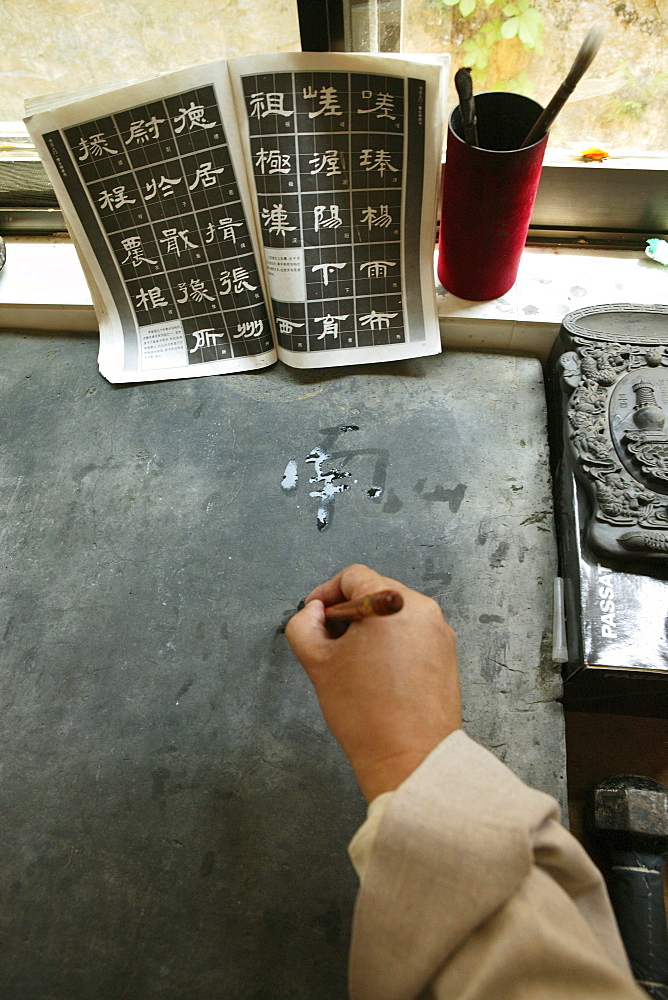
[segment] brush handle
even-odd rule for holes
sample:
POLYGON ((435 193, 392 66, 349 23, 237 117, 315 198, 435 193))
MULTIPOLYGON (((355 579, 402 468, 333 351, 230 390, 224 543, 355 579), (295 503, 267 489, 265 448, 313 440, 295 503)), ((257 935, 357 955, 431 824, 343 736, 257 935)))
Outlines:
POLYGON ((545 109, 541 114, 531 129, 520 148, 524 148, 531 145, 543 136, 549 129, 579 81, 590 66, 600 47, 604 36, 603 29, 598 25, 594 25, 587 34, 566 77, 545 109))
POLYGON ((385 590, 356 599, 325 607, 325 617, 328 622, 347 622, 359 620, 366 617, 387 615, 397 613, 403 606, 403 597, 397 591, 385 590))
POLYGON ((568 78, 562 82, 562 83, 548 105, 543 111, 534 124, 520 148, 524 148, 531 145, 544 135, 550 128, 555 119, 574 90, 576 81, 569 87, 568 78))

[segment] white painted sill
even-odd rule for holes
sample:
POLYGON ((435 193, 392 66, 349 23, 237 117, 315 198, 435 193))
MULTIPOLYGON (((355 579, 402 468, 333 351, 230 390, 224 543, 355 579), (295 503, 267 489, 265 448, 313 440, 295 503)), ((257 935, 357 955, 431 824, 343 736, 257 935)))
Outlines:
POLYGON ((499 299, 476 303, 456 298, 437 284, 438 308, 443 344, 451 348, 482 349, 534 355, 545 361, 565 315, 584 306, 612 303, 668 304, 668 268, 656 263, 638 251, 628 251, 528 248, 523 253, 516 283, 511 290, 499 299))
MULTIPOLYGON (((437 284, 437 299, 442 342, 445 348, 523 353, 546 359, 565 313, 588 305, 622 302, 642 304, 668 304, 668 269, 654 262, 638 251, 619 251, 530 248, 523 253, 518 278, 512 289, 499 299, 476 303, 456 298, 437 284)), ((7 262, 0 276, 0 329, 97 333, 98 328, 90 293, 73 245, 69 241, 47 242, 15 238, 7 240, 7 262)))

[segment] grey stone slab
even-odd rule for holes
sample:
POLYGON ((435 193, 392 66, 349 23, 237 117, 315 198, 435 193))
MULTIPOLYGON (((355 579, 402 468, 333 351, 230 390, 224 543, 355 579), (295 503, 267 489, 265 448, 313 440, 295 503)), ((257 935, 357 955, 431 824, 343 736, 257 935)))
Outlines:
POLYGON ((527 359, 454 353, 425 361, 302 374, 278 366, 264 373, 112 388, 96 372, 93 338, 3 334, 0 373, 2 555, 0 693, 2 704, 0 883, 3 935, 0 975, 6 1000, 61 1000, 65 997, 272 1000, 344 997, 349 924, 357 884, 344 848, 366 811, 345 759, 321 720, 315 696, 277 627, 313 585, 352 561, 363 561, 437 598, 458 633, 467 730, 530 782, 563 798, 564 754, 559 673, 549 659, 552 579, 555 569, 542 381, 539 363, 527 359), (350 473, 332 482, 351 487, 333 498, 328 527, 318 531, 317 469, 350 473), (298 486, 288 492, 280 485, 289 462, 296 463, 298 486))

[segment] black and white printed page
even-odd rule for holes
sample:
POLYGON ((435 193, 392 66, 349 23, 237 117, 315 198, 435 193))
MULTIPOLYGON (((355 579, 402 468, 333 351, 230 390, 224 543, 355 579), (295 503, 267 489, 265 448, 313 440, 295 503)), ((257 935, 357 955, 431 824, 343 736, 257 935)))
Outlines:
POLYGON ((443 132, 443 61, 429 63, 385 56, 321 53, 290 53, 233 59, 229 63, 243 142, 256 191, 257 217, 280 359, 293 367, 310 368, 402 359, 440 353, 441 347, 436 305, 433 260, 443 132))
POLYGON ((26 123, 56 192, 89 279, 100 326, 99 370, 112 383, 171 379, 249 370, 271 365, 277 358, 262 268, 244 156, 241 148, 227 66, 224 62, 170 74, 33 115, 26 123))

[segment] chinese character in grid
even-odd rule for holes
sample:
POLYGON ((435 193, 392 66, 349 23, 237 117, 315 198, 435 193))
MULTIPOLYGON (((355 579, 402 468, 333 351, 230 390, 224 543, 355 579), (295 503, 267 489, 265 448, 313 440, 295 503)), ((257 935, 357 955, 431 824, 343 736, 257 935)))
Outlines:
POLYGON ((140 119, 130 123, 130 129, 128 137, 124 140, 126 147, 135 141, 140 146, 151 140, 157 140, 159 137, 159 125, 164 123, 166 119, 159 119, 154 115, 147 121, 140 119))
POLYGON ((275 174, 279 173, 286 174, 292 170, 290 154, 282 154, 279 149, 273 149, 267 150, 262 147, 255 153, 255 166, 260 169, 261 173, 275 174))
POLYGON ((222 271, 219 277, 221 293, 226 295, 233 291, 236 294, 241 294, 244 289, 250 291, 254 291, 258 288, 250 283, 250 275, 246 268, 242 267, 236 267, 231 271, 222 271))
POLYGON ((221 238, 225 241, 230 241, 234 244, 236 244, 236 238, 235 227, 241 227, 245 224, 241 222, 235 222, 229 217, 218 220, 218 229, 221 233, 221 238))
POLYGON ((182 182, 183 178, 178 178, 172 179, 161 175, 159 183, 152 179, 144 184, 145 192, 144 197, 146 202, 153 199, 159 191, 161 195, 168 196, 174 194, 174 187, 178 184, 182 182))
POLYGON ((288 225, 288 213, 281 202, 273 205, 271 209, 265 208, 261 210, 262 217, 270 233, 277 235, 285 235, 286 232, 295 230, 298 227, 288 225))
POLYGON ((264 328, 264 323, 262 319, 256 319, 237 324, 237 333, 232 335, 233 339, 238 339, 243 338, 247 339, 254 338, 261 336, 264 328))
POLYGON ((399 170, 390 163, 390 153, 383 149, 374 151, 368 148, 361 151, 360 156, 360 166, 365 168, 367 172, 377 170, 382 178, 388 170, 395 173, 399 170))
POLYGON ((109 209, 113 211, 127 205, 131 205, 135 204, 136 200, 127 196, 125 192, 126 190, 125 185, 120 185, 113 188, 111 192, 105 189, 101 191, 98 197, 98 202, 101 210, 109 209))
POLYGON ((207 161, 197 166, 196 175, 192 184, 188 185, 190 191, 194 191, 201 182, 202 187, 210 187, 216 184, 216 175, 224 172, 224 167, 217 168, 213 168, 211 161, 207 161))
POLYGON ((157 286, 147 289, 141 287, 139 291, 135 296, 137 303, 137 308, 142 308, 147 309, 159 307, 166 307, 170 303, 165 299, 161 289, 157 286))
POLYGON ((208 129, 216 126, 219 122, 210 122, 205 119, 205 108, 201 105, 195 105, 193 100, 187 109, 181 107, 178 114, 172 118, 174 125, 174 132, 178 134, 184 131, 187 123, 189 132, 197 128, 202 129, 208 129))
POLYGON ((310 171, 311 176, 323 172, 328 177, 342 174, 343 161, 341 153, 337 150, 327 150, 321 153, 316 153, 308 160, 309 164, 313 164, 315 168, 310 171))
POLYGON ((90 158, 103 156, 105 154, 113 155, 118 153, 118 150, 110 147, 106 138, 103 133, 95 133, 87 138, 82 136, 79 142, 79 147, 81 154, 77 157, 79 162, 84 162, 90 158))
POLYGON ((224 241, 230 241, 236 245, 236 238, 235 227, 240 227, 244 225, 243 222, 234 222, 230 217, 219 219, 216 227, 213 222, 209 222, 205 231, 205 237, 204 241, 207 245, 213 242, 217 231, 221 233, 221 239, 224 241))
POLYGON ((312 119, 321 115, 328 116, 341 116, 343 113, 339 105, 337 89, 331 86, 327 87, 323 86, 319 91, 310 86, 303 88, 303 96, 305 100, 318 98, 320 106, 318 110, 309 112, 308 117, 312 119))
POLYGON ((177 304, 183 304, 190 300, 200 303, 206 300, 210 302, 215 302, 215 297, 210 295, 203 280, 198 278, 192 278, 189 283, 183 282, 178 283, 179 291, 183 294, 183 298, 176 298, 177 304))
POLYGON ((397 261, 372 260, 360 264, 360 271, 366 271, 367 277, 387 277, 388 268, 396 266, 397 261))
POLYGON ((304 327, 305 323, 291 320, 284 318, 277 317, 277 325, 279 334, 287 336, 291 334, 295 329, 304 327))
POLYGON ((127 252, 127 256, 122 262, 122 264, 131 263, 134 267, 138 267, 144 263, 156 265, 157 261, 149 258, 145 255, 142 239, 137 235, 132 235, 121 240, 121 246, 127 252))
POLYGON ((381 204, 378 210, 368 205, 362 212, 360 223, 362 224, 366 223, 370 231, 372 227, 386 228, 390 226, 393 221, 387 205, 381 204))
POLYGON ((320 271, 324 286, 327 286, 329 282, 329 276, 339 270, 346 266, 345 262, 333 264, 331 263, 324 263, 312 266, 310 270, 314 273, 320 271))
POLYGON ((178 232, 176 228, 172 228, 162 230, 163 236, 158 242, 166 244, 164 251, 166 253, 174 253, 180 257, 181 251, 181 244, 177 241, 181 240, 183 245, 183 249, 196 249, 200 246, 192 242, 188 239, 189 230, 185 229, 178 232))
MULTIPOLYGON (((394 96, 389 93, 381 92, 375 95, 376 104, 367 108, 357 108, 357 114, 373 114, 377 119, 386 118, 395 121, 397 117, 390 112, 395 111, 394 102, 394 96)), ((368 101, 372 101, 375 93, 371 90, 364 90, 362 93, 362 99, 368 101)))
POLYGON ((213 346, 218 346, 218 338, 225 336, 223 332, 217 332, 212 328, 204 329, 194 331, 192 335, 195 337, 195 345, 190 349, 189 353, 193 353, 200 349, 213 346))
POLYGON ((285 94, 281 92, 259 92, 252 95, 250 99, 251 108, 250 117, 254 117, 263 118, 270 114, 278 114, 285 117, 290 116, 295 112, 284 108, 284 104, 285 94))
POLYGON ((398 314, 397 312, 389 313, 383 312, 379 313, 374 310, 358 318, 361 326, 369 326, 370 330, 380 331, 389 327, 390 320, 396 317, 398 314))
POLYGON ((322 329, 322 333, 318 335, 317 340, 324 340, 326 336, 331 336, 338 339, 339 333, 339 323, 347 320, 349 314, 332 316, 329 312, 326 316, 320 317, 315 317, 315 322, 323 324, 322 329))
POLYGON ((321 229, 332 228, 337 228, 343 224, 343 220, 340 217, 338 205, 334 204, 329 206, 329 217, 324 216, 327 210, 327 206, 323 205, 316 205, 313 210, 314 214, 314 227, 316 233, 321 229))

